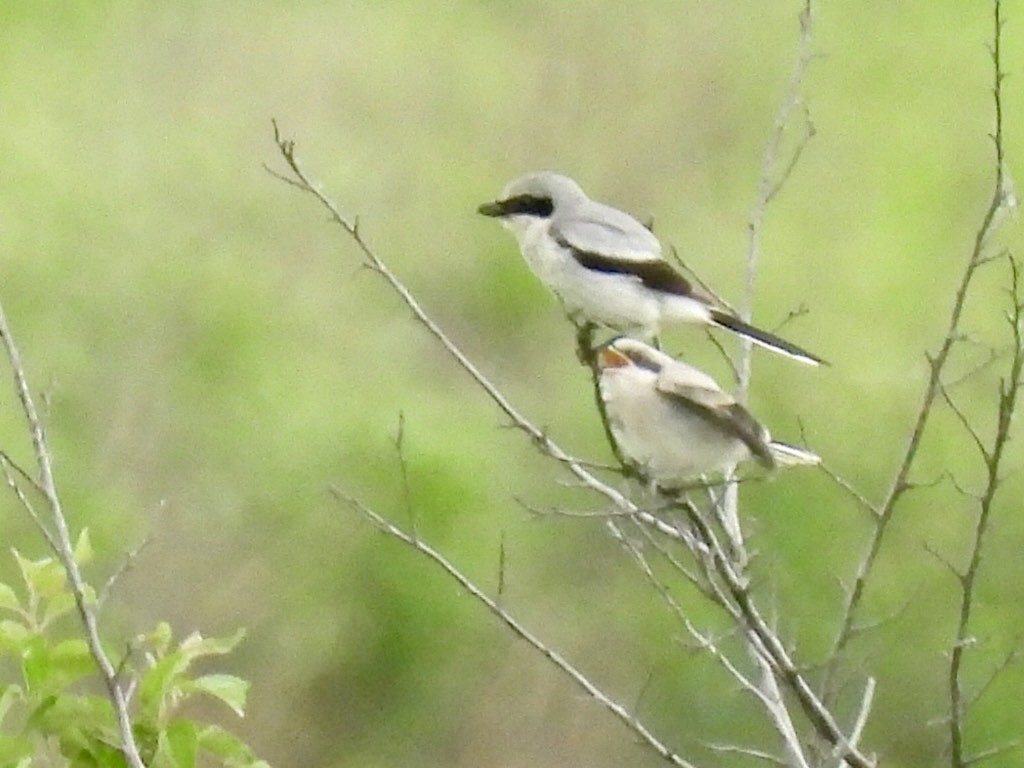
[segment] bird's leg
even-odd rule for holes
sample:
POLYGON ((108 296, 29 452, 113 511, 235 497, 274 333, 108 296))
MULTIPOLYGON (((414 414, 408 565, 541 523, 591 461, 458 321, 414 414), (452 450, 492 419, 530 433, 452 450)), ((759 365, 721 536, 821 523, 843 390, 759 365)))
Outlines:
POLYGON ((587 321, 581 323, 574 321, 576 329, 577 356, 581 363, 595 370, 595 361, 593 343, 594 333, 597 327, 594 323, 587 321))

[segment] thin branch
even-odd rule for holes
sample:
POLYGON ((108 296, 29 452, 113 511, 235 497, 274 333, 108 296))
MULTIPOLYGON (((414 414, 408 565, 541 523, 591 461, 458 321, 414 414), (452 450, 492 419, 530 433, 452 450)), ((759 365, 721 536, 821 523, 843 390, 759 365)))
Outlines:
POLYGON ((940 382, 938 386, 942 398, 957 418, 963 428, 971 438, 982 459, 987 463, 990 458, 983 439, 963 411, 959 407, 946 387, 940 382))
MULTIPOLYGON (((310 194, 327 210, 332 220, 343 228, 356 244, 371 269, 382 276, 412 312, 416 320, 430 332, 456 361, 476 382, 516 427, 528 435, 534 444, 545 454, 562 463, 588 488, 606 497, 617 507, 630 513, 638 513, 638 509, 628 498, 594 476, 576 459, 558 445, 516 409, 500 390, 489 380, 444 331, 425 311, 410 290, 372 250, 360 234, 357 219, 350 220, 343 215, 338 208, 306 174, 302 168, 296 155, 294 142, 283 138, 275 120, 273 124, 275 142, 294 177, 290 180, 291 186, 310 194)), ((666 528, 665 533, 671 535, 672 531, 666 528)), ((280 174, 272 172, 276 179, 280 174)))
POLYGON ((732 314, 737 314, 735 307, 709 284, 701 276, 692 266, 683 259, 674 245, 670 245, 670 252, 674 260, 689 276, 697 285, 704 294, 709 297, 717 304, 732 314))
POLYGON ((398 423, 395 437, 393 442, 399 467, 403 500, 413 534, 418 534, 418 520, 413 503, 412 493, 409 480, 407 460, 405 454, 405 417, 403 411, 399 411, 398 423))
POLYGON ((805 715, 817 732, 837 750, 837 755, 850 765, 859 768, 868 768, 875 763, 852 746, 821 699, 815 694, 780 639, 760 613, 753 601, 746 578, 737 571, 732 560, 716 537, 710 525, 693 505, 687 505, 685 509, 694 528, 698 531, 715 563, 716 573, 722 578, 730 596, 743 617, 745 626, 763 648, 763 657, 771 661, 774 671, 794 694, 805 715))
POLYGON ((671 612, 688 633, 696 642, 699 648, 711 654, 739 684, 745 690, 759 700, 766 710, 771 711, 772 704, 757 687, 736 665, 712 639, 696 628, 683 608, 673 596, 662 580, 658 578, 650 564, 640 548, 631 542, 616 525, 613 531, 636 562, 642 573, 669 608, 671 612))
POLYGON ((879 513, 878 507, 859 491, 852 483, 848 481, 833 470, 824 462, 818 465, 820 470, 851 497, 860 507, 871 514, 872 519, 876 519, 879 513))
MULTIPOLYGON (((797 97, 792 102, 793 106, 802 106, 804 113, 803 125, 804 131, 790 155, 786 164, 765 197, 766 204, 771 202, 783 188, 786 182, 798 164, 803 152, 817 132, 808 107, 797 97)), ((805 70, 811 59, 809 48, 802 52, 807 58, 801 58, 802 65, 805 70)), ((794 72, 794 81, 798 84, 802 80, 803 74, 794 72)), ((808 4, 805 11, 808 26, 810 22, 810 5, 808 4)), ((806 40, 810 39, 808 34, 806 40)))
MULTIPOLYGON (((1001 384, 997 407, 997 425, 990 449, 983 449, 987 472, 987 482, 978 502, 978 515, 974 530, 969 561, 959 580, 961 589, 959 614, 955 638, 950 656, 948 679, 950 702, 950 737, 951 765, 955 768, 964 768, 969 760, 965 754, 963 728, 966 711, 962 677, 965 653, 971 646, 969 642, 971 620, 973 615, 977 580, 979 576, 985 537, 989 529, 995 498, 1000 486, 1000 468, 1006 447, 1010 439, 1010 430, 1021 385, 1021 374, 1024 369, 1024 341, 1022 337, 1022 300, 1019 268, 1016 262, 1010 257, 1012 309, 1010 327, 1014 350, 1008 374, 1001 384)), ((1000 29, 1000 2, 996 0, 995 5, 996 32, 993 53, 998 73, 1000 29)))
POLYGON ((869 677, 861 700, 861 704, 856 721, 850 735, 850 744, 856 746, 859 742, 863 734, 873 703, 876 684, 875 678, 869 677))
MULTIPOLYGON (((761 673, 760 687, 763 695, 770 703, 768 708, 776 728, 782 739, 791 768, 810 768, 802 743, 782 694, 772 657, 756 635, 752 635, 750 643, 761 673)), ((845 751, 837 744, 836 751, 845 751)))
POLYGON ((968 713, 971 709, 988 691, 992 685, 1007 668, 1012 664, 1016 663, 1020 658, 1020 651, 1017 649, 1013 649, 1004 656, 1000 663, 995 666, 982 684, 978 686, 971 696, 964 701, 963 706, 963 712, 968 713))
POLYGON ((1020 747, 1020 742, 1015 740, 1004 745, 984 750, 968 758, 964 762, 965 768, 975 765, 1003 754, 1018 750, 1020 747))
POLYGON ((776 765, 785 767, 790 765, 788 761, 770 753, 760 750, 735 745, 721 744, 707 744, 706 746, 713 751, 725 754, 738 754, 757 759, 776 765))
MULTIPOLYGON (((871 764, 851 746, 827 711, 817 700, 790 660, 779 638, 757 613, 751 599, 745 574, 749 561, 739 514, 739 488, 731 484, 721 496, 721 503, 713 503, 731 543, 731 557, 727 556, 714 539, 710 527, 698 528, 712 552, 716 554, 716 569, 724 580, 748 627, 748 650, 761 672, 760 690, 771 705, 769 709, 786 750, 788 762, 795 768, 803 768, 808 765, 801 742, 779 688, 780 678, 792 689, 805 714, 818 731, 853 765, 871 764)), ((747 321, 751 319, 765 217, 770 203, 783 186, 798 163, 807 142, 813 135, 813 125, 806 111, 805 133, 781 171, 776 170, 782 139, 794 109, 801 103, 800 93, 811 56, 813 10, 811 0, 805 0, 800 17, 800 35, 798 55, 777 113, 772 131, 763 155, 757 197, 749 224, 749 241, 745 264, 745 292, 740 316, 747 321)), ((741 341, 737 380, 737 398, 741 403, 746 399, 752 375, 752 343, 745 339, 741 341)), ((733 475, 734 467, 726 475, 733 475)))
MULTIPOLYGON (((658 553, 667 564, 705 597, 713 603, 725 608, 728 612, 729 606, 723 605, 718 593, 712 585, 692 568, 685 565, 661 540, 654 536, 646 526, 637 522, 637 528, 650 546, 658 553)), ((686 547, 694 558, 701 559, 707 555, 702 543, 689 535, 686 540, 686 547)))
POLYGON ((45 496, 45 492, 36 479, 31 476, 28 472, 5 451, 0 448, 0 458, 8 465, 26 482, 38 493, 45 496))
POLYGON ((147 536, 136 546, 127 552, 118 566, 106 581, 97 598, 97 609, 102 609, 116 585, 131 568, 143 550, 151 544, 153 540, 152 536, 147 536))
POLYGON ((587 694, 615 716, 650 748, 667 761, 681 768, 695 768, 694 764, 674 752, 650 732, 628 709, 614 701, 583 674, 580 670, 531 632, 465 575, 443 555, 421 540, 389 522, 372 509, 356 498, 332 486, 331 491, 336 498, 352 507, 373 523, 380 531, 404 543, 437 565, 514 633, 546 658, 587 694))
POLYGON ((989 354, 987 358, 953 380, 945 384, 946 389, 950 392, 959 387, 979 374, 983 371, 1006 357, 1010 350, 1004 349, 988 348, 989 354))
POLYGON ((993 99, 994 125, 993 141, 995 170, 991 196, 975 235, 946 323, 946 332, 936 352, 929 356, 929 372, 918 410, 900 459, 885 495, 878 507, 878 520, 858 567, 832 646, 830 658, 837 660, 851 639, 851 631, 876 559, 900 498, 910 486, 908 479, 920 447, 936 398, 940 395, 942 377, 953 347, 962 337, 960 325, 965 304, 977 270, 983 265, 986 255, 986 246, 1013 200, 1005 172, 1003 132, 1002 84, 1004 79, 1000 58, 1000 40, 1002 29, 999 0, 995 0, 996 20, 993 51, 994 76, 993 99))
MULTIPOLYGON (((2 466, 7 484, 16 498, 45 539, 53 551, 57 548, 57 540, 15 478, 15 473, 19 474, 23 479, 28 477, 23 470, 11 461, 6 452, 0 452, 0 466, 2 466)), ((29 477, 30 482, 38 488, 38 487, 29 477)))
POLYGON ((30 431, 39 474, 38 485, 47 503, 55 533, 48 535, 44 526, 44 535, 65 570, 80 619, 83 625, 90 653, 98 668, 113 706, 121 738, 120 748, 131 768, 145 768, 135 739, 125 693, 121 688, 115 668, 103 647, 100 637, 95 606, 88 598, 86 585, 74 556, 74 546, 58 494, 53 471, 53 462, 45 431, 28 384, 26 374, 3 308, 0 303, 0 338, 13 373, 15 389, 30 431))
MULTIPOLYGON (((802 103, 800 93, 805 75, 812 58, 812 43, 813 9, 811 0, 805 0, 800 17, 800 36, 797 59, 794 65, 776 116, 771 134, 763 155, 757 197, 749 223, 749 242, 745 265, 745 290, 740 317, 749 322, 752 315, 764 223, 769 204, 783 186, 797 164, 807 143, 814 134, 813 124, 805 107, 805 131, 801 140, 790 155, 781 173, 776 171, 784 133, 792 118, 793 111, 802 103)), ((739 380, 739 399, 744 399, 750 383, 752 361, 750 340, 743 338, 739 380)))
MULTIPOLYGON (((528 435, 540 452, 563 463, 585 488, 604 496, 618 509, 630 514, 662 535, 685 544, 691 537, 677 527, 640 508, 626 496, 595 477, 537 427, 527 420, 426 313, 411 292, 372 250, 360 234, 357 222, 346 219, 334 203, 308 178, 297 158, 293 141, 284 139, 274 122, 275 140, 283 158, 294 176, 294 187, 315 197, 329 213, 332 220, 341 226, 355 242, 370 268, 382 276, 411 310, 417 321, 425 327, 472 377, 516 427, 528 435)), ((839 746, 847 762, 856 768, 869 768, 874 762, 857 751, 846 748, 848 741, 829 712, 824 708, 786 652, 782 643, 760 616, 746 587, 745 578, 733 571, 730 560, 720 548, 713 556, 715 567, 721 570, 729 592, 741 607, 740 614, 758 637, 785 685, 792 690, 815 730, 830 744, 839 746)), ((710 530, 701 532, 701 538, 706 538, 710 530)))

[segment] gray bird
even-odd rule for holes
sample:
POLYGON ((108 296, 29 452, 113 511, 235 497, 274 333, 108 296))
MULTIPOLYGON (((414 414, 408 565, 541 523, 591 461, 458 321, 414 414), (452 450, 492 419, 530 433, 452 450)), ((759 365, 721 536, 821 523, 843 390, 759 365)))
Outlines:
POLYGON ((820 456, 800 448, 772 440, 770 433, 740 404, 705 373, 636 339, 620 337, 597 349, 596 363, 599 374, 599 388, 613 438, 624 457, 634 463, 641 475, 666 489, 677 488, 702 475, 719 471, 751 458, 770 469, 782 466, 819 464, 820 456))
POLYGON ((716 306, 663 258, 661 244, 651 231, 627 213, 588 198, 576 182, 566 176, 547 171, 524 175, 508 184, 498 200, 479 206, 482 215, 498 218, 515 234, 523 257, 536 276, 561 299, 572 319, 598 323, 625 332, 639 332, 650 338, 657 336, 663 323, 695 323, 725 328, 769 349, 810 365, 819 365, 824 360, 775 335, 754 327, 716 306))

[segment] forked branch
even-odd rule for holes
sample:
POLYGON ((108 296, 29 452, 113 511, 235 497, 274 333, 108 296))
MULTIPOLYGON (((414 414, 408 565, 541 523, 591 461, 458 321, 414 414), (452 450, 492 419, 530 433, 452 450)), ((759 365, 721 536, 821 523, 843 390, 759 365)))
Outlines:
MULTIPOLYGON (((469 374, 517 428, 524 432, 541 452, 565 465, 583 486, 607 499, 617 511, 633 518, 662 535, 685 545, 695 540, 690 534, 639 507, 630 499, 592 474, 583 463, 565 451, 543 431, 528 420, 458 347, 447 334, 425 311, 409 289, 366 243, 355 220, 349 220, 307 175, 296 156, 294 141, 283 138, 275 122, 275 140, 290 173, 286 176, 267 170, 295 188, 312 195, 328 212, 332 220, 343 228, 360 250, 368 267, 383 277, 412 311, 415 319, 428 330, 469 374)), ((857 768, 868 768, 874 764, 852 745, 787 654, 784 645, 757 611, 744 579, 731 570, 730 562, 721 548, 714 559, 725 566, 724 580, 729 584, 728 592, 740 607, 738 615, 751 624, 747 631, 754 631, 784 686, 794 692, 809 721, 822 738, 829 742, 848 764, 857 768)), ((394 530, 388 533, 408 543, 417 540, 388 523, 394 530)))
POLYGON ((946 332, 936 351, 929 356, 928 377, 914 421, 901 456, 883 499, 876 507, 876 520, 870 540, 858 566, 853 583, 848 593, 841 620, 832 647, 831 657, 834 664, 855 634, 855 622, 871 572, 900 498, 911 487, 910 474, 936 401, 941 396, 943 378, 952 350, 962 338, 961 323, 964 308, 978 270, 989 261, 987 247, 1009 209, 1015 205, 1014 195, 1005 172, 1005 155, 1003 125, 1003 82, 1001 44, 1003 29, 1000 0, 993 0, 994 26, 991 51, 993 67, 993 149, 994 175, 990 199, 983 213, 965 264, 946 323, 946 332))
POLYGON ((39 479, 31 485, 43 495, 49 514, 48 522, 34 508, 20 488, 12 470, 13 464, 4 456, 3 463, 7 481, 19 502, 36 523, 48 543, 65 570, 90 653, 99 670, 109 698, 113 707, 121 738, 120 749, 131 768, 145 768, 132 729, 127 697, 119 679, 117 670, 101 644, 95 602, 91 599, 74 554, 74 547, 66 518, 61 504, 53 471, 53 461, 45 430, 28 383, 26 372, 2 306, 0 304, 0 339, 14 378, 14 387, 30 432, 39 479))

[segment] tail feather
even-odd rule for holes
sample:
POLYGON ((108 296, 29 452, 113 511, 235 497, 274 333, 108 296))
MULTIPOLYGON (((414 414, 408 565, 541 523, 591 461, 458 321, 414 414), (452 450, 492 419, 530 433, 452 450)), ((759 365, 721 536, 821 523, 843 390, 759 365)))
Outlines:
POLYGON ((804 465, 817 465, 821 463, 821 458, 817 454, 789 444, 775 441, 772 441, 769 446, 773 458, 778 466, 782 467, 804 465))
POLYGON ((717 309, 711 309, 711 322, 715 325, 726 329, 746 338, 759 345, 776 352, 785 355, 803 363, 816 366, 828 363, 823 359, 808 352, 800 347, 785 340, 771 333, 760 329, 747 323, 732 315, 717 309))

